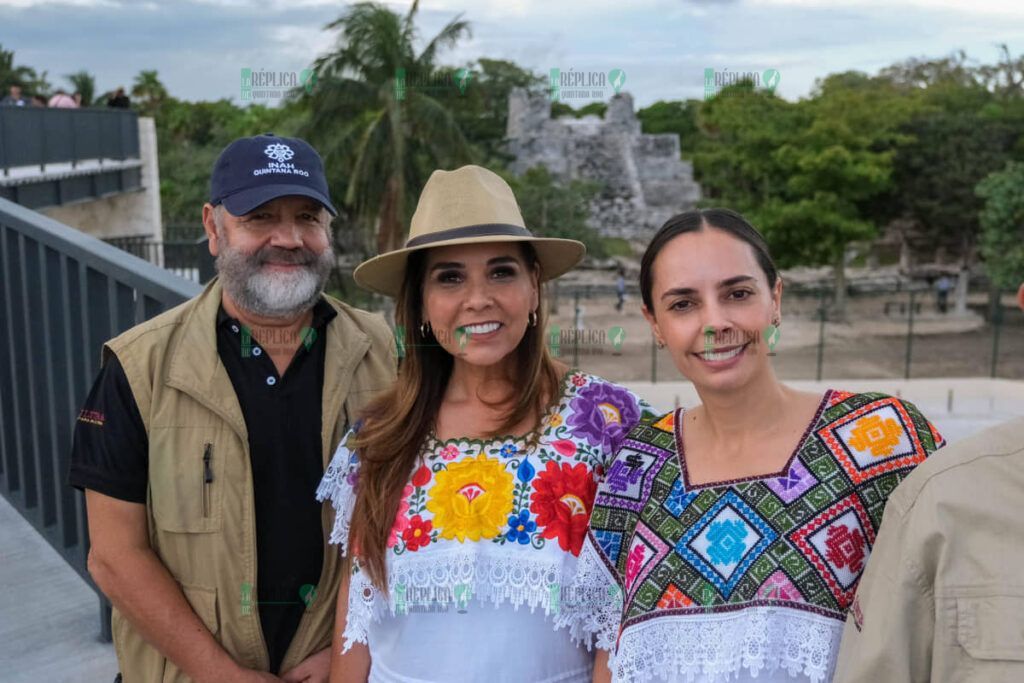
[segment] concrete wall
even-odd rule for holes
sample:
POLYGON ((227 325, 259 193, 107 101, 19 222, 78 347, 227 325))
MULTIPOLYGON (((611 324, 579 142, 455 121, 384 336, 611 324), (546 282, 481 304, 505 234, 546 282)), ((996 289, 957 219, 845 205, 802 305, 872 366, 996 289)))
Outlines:
POLYGON ((141 116, 138 121, 142 167, 141 172, 142 189, 99 199, 41 209, 40 213, 99 238, 145 235, 155 240, 162 240, 162 229, 157 142, 154 119, 141 116))

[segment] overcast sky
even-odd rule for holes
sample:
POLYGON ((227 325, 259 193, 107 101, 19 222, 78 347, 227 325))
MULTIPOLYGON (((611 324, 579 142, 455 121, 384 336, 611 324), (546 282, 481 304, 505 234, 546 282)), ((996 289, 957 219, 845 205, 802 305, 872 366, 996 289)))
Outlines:
MULTIPOLYGON (((625 88, 641 107, 660 99, 702 98, 705 69, 761 72, 772 67, 782 74, 776 92, 791 100, 807 95, 818 77, 850 69, 870 72, 910 57, 941 57, 961 48, 979 62, 995 62, 998 43, 1007 43, 1015 55, 1024 51, 1024 0, 472 0, 422 0, 418 24, 423 42, 461 11, 472 24, 473 37, 441 56, 441 63, 462 66, 479 57, 505 58, 546 75, 553 66, 565 71, 626 71, 625 88)), ((0 0, 0 45, 14 50, 17 63, 48 71, 51 84, 67 86, 62 76, 82 68, 96 74, 98 92, 129 84, 141 69, 156 69, 173 96, 191 100, 227 98, 240 101, 240 69, 299 72, 333 44, 335 36, 322 28, 342 12, 346 3, 322 0, 194 0, 157 2, 117 0, 0 0)), ((386 3, 404 14, 410 4, 404 3, 386 3)))

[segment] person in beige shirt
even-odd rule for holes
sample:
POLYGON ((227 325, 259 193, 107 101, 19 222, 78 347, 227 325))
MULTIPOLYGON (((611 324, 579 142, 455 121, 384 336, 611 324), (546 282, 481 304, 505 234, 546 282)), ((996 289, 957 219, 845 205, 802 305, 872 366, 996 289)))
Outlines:
MULTIPOLYGON (((939 450, 903 481, 890 497, 876 542, 846 623, 834 679, 835 683, 971 682, 998 683, 1024 683, 1024 418, 1018 418, 939 450)), ((1017 302, 1024 310, 1024 284, 1017 292, 1017 302)))

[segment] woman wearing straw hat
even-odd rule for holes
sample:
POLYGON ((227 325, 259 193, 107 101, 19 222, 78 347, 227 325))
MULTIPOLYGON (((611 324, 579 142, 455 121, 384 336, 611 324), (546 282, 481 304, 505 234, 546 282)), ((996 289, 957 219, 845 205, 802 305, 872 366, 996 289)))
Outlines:
POLYGON ((476 165, 434 172, 423 189, 405 247, 366 261, 354 273, 358 285, 396 298, 396 322, 406 350, 395 386, 370 405, 340 446, 317 491, 318 499, 330 498, 337 514, 332 539, 352 565, 339 594, 332 667, 332 681, 587 681, 591 675, 592 657, 552 623, 568 596, 562 589, 573 576, 598 481, 622 438, 649 408, 628 390, 554 361, 544 343, 545 314, 540 283, 569 271, 583 257, 585 246, 573 240, 536 238, 526 229, 511 188, 497 175, 476 165))

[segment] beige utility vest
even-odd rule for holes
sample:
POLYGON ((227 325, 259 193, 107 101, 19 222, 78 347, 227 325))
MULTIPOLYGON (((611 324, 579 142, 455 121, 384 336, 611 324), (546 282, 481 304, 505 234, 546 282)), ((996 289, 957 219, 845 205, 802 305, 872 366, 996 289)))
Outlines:
MULTIPOLYGON (((180 585, 188 602, 223 648, 243 667, 267 671, 270 660, 259 620, 256 533, 252 475, 246 425, 231 382, 217 353, 216 320, 223 290, 215 278, 200 296, 129 330, 104 345, 104 358, 113 352, 122 365, 141 414, 149 439, 147 508, 150 545, 180 585), (204 482, 203 456, 209 449, 212 483, 204 482)), ((325 469, 342 436, 362 407, 395 380, 394 341, 382 317, 355 309, 326 296, 338 315, 327 324, 322 410, 322 459, 325 469)), ((341 566, 338 553, 327 545, 334 514, 326 502, 321 515, 325 549, 321 578, 282 662, 282 673, 330 645, 341 566)), ((132 624, 115 607, 112 618, 112 634, 124 683, 182 683, 192 680, 141 636, 132 624)))

